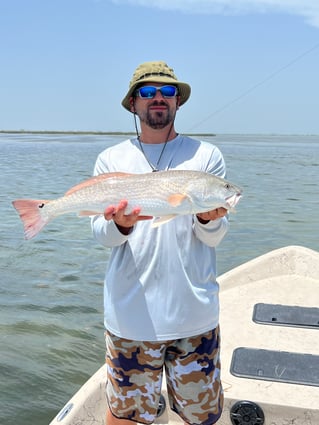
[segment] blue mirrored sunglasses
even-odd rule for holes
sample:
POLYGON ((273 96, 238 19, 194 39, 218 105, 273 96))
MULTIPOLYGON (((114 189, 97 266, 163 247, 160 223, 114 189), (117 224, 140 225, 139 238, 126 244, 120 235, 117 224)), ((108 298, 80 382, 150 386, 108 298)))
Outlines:
POLYGON ((139 88, 135 91, 135 95, 145 99, 151 99, 155 97, 158 90, 164 98, 171 98, 175 97, 178 93, 178 89, 174 86, 167 85, 165 86, 160 87, 150 86, 144 86, 139 88))

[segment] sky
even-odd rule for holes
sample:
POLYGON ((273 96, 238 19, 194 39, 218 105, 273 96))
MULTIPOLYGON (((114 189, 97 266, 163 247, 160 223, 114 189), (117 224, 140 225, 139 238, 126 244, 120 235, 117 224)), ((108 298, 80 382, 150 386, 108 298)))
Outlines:
POLYGON ((179 79, 192 85, 192 94, 188 102, 179 109, 176 120, 176 130, 183 133, 250 134, 319 134, 319 0, 0 0, 0 130, 109 131, 134 131, 133 117, 121 105, 133 73, 139 64, 146 61, 163 60, 172 68, 179 79))

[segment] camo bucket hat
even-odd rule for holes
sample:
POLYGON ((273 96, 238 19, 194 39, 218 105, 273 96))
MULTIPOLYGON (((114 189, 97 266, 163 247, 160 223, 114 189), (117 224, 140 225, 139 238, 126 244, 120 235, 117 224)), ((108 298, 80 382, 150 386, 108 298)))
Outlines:
POLYGON ((190 96, 191 91, 191 87, 186 83, 179 81, 174 73, 174 70, 168 66, 165 62, 161 61, 153 61, 151 62, 146 62, 138 66, 134 73, 129 85, 129 89, 127 93, 122 102, 122 106, 126 109, 131 112, 130 97, 132 97, 136 89, 144 83, 155 82, 153 83, 170 84, 178 87, 178 94, 180 97, 180 105, 182 105, 187 101, 190 96))

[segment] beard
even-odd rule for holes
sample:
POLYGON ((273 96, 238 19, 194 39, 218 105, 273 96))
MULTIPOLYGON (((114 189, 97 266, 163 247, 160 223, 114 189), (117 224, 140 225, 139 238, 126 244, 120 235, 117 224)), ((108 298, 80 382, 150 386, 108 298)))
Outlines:
POLYGON ((160 129, 164 128, 173 122, 175 117, 175 113, 171 110, 170 106, 163 102, 155 102, 150 105, 146 112, 139 115, 140 120, 150 127, 154 129, 160 129), (153 111, 149 109, 153 106, 162 106, 166 106, 167 109, 162 111, 153 111))

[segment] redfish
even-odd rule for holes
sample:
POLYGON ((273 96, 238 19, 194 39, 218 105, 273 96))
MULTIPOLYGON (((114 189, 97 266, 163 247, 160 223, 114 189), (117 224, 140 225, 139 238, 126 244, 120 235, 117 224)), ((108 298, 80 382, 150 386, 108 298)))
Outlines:
POLYGON ((106 173, 93 177, 73 187, 62 197, 52 200, 19 199, 11 202, 18 212, 23 223, 25 239, 31 239, 39 233, 45 225, 56 217, 67 213, 76 212, 80 216, 90 216, 103 214, 107 206, 116 205, 122 200, 128 200, 126 214, 130 213, 134 207, 141 207, 141 215, 155 217, 151 226, 156 227, 170 220, 179 215, 194 214, 205 212, 221 207, 231 210, 235 207, 241 196, 242 191, 239 187, 220 177, 202 171, 172 170, 142 174, 106 173))

